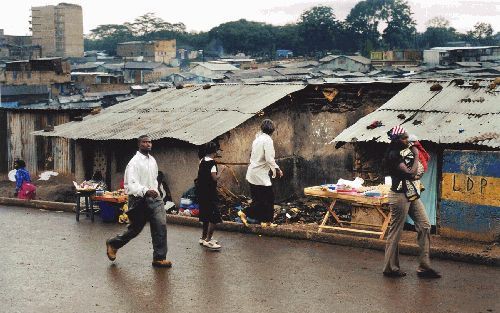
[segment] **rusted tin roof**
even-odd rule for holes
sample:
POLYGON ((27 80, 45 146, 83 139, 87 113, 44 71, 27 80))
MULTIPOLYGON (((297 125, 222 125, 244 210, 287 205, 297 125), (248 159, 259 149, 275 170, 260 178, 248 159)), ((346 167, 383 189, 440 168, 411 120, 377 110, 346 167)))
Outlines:
POLYGON ((411 134, 415 134, 419 139, 433 142, 450 144, 457 143, 468 143, 498 148, 500 147, 500 87, 491 88, 488 83, 483 82, 481 86, 466 83, 460 86, 453 82, 440 83, 442 90, 431 91, 432 82, 419 82, 410 84, 377 110, 361 119, 338 135, 332 142, 365 142, 370 141, 389 142, 386 132, 395 125, 402 125, 411 134), (373 121, 381 121, 384 126, 373 129, 366 129, 373 121))
POLYGON ((290 84, 282 85, 215 85, 208 89, 199 86, 181 89, 165 89, 161 91, 145 95, 116 105, 104 110, 99 114, 85 117, 83 121, 73 122, 58 126, 51 132, 34 132, 35 135, 60 137, 75 139, 108 140, 125 140, 134 139, 143 134, 149 134, 153 140, 165 138, 174 138, 198 145, 203 144, 217 137, 238 126, 265 108, 291 93, 303 89, 305 85, 294 85, 290 84))

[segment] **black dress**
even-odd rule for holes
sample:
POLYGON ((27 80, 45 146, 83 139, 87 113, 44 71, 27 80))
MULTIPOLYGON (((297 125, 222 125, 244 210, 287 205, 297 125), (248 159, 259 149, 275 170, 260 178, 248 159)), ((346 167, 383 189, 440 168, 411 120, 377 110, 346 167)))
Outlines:
POLYGON ((197 184, 197 190, 198 200, 200 208, 199 219, 202 222, 208 222, 216 224, 222 222, 221 215, 217 205, 217 182, 213 180, 211 171, 214 166, 218 169, 215 160, 206 160, 203 158, 199 165, 197 184))

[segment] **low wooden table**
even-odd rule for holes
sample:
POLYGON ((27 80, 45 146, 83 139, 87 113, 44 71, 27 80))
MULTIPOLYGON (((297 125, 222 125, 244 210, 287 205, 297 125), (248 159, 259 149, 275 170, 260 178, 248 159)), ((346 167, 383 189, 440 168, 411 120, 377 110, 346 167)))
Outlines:
POLYGON ((96 195, 91 198, 95 201, 100 201, 112 203, 121 204, 127 203, 128 199, 128 197, 127 195, 115 196, 105 196, 107 195, 101 196, 96 196, 96 195))
POLYGON ((93 223, 94 220, 94 213, 98 212, 94 208, 94 204, 93 197, 95 194, 96 190, 92 189, 79 189, 76 193, 76 221, 79 221, 79 218, 81 213, 85 213, 90 218, 93 223), (85 204, 85 209, 81 211, 81 198, 84 198, 85 204))
POLYGON ((331 199, 332 201, 326 213, 318 230, 319 233, 324 229, 341 230, 374 235, 378 235, 380 239, 384 238, 390 222, 390 214, 388 206, 388 197, 369 197, 356 193, 337 192, 324 190, 319 185, 314 187, 309 187, 304 189, 304 194, 310 196, 331 199), (382 217, 383 221, 381 225, 353 222, 351 221, 341 220, 334 210, 334 207, 337 201, 341 201, 354 206, 358 206, 372 208, 382 217), (356 225, 373 227, 381 229, 379 231, 374 231, 350 228, 348 225, 356 225), (339 226, 330 226, 326 225, 331 216, 339 226))

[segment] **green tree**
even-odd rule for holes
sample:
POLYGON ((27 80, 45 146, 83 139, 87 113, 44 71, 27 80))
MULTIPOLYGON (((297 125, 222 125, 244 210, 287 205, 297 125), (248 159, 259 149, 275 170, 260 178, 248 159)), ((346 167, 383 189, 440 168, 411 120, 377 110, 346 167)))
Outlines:
POLYGON ((406 1, 400 0, 396 0, 391 4, 389 13, 386 20, 388 26, 384 29, 382 37, 385 43, 390 49, 414 47, 416 38, 416 23, 412 16, 412 13, 410 7, 406 1))
POLYGON ((145 36, 152 33, 168 31, 173 32, 177 32, 181 33, 186 31, 186 26, 182 23, 175 23, 173 24, 165 21, 153 13, 147 13, 138 17, 131 23, 125 23, 124 25, 130 29, 131 29, 135 36, 145 36))
POLYGON ((298 25, 298 29, 304 45, 305 50, 308 52, 323 54, 334 49, 335 47, 335 38, 340 29, 339 23, 336 19, 333 9, 328 6, 316 6, 302 13, 298 25))
POLYGON ((467 32, 467 38, 476 44, 483 44, 487 45, 490 44, 494 44, 495 42, 493 34, 494 32, 491 24, 482 22, 477 22, 472 30, 467 32))
POLYGON ((303 38, 300 34, 299 27, 297 24, 287 24, 287 25, 275 27, 274 31, 274 35, 275 39, 274 41, 276 49, 288 49, 293 51, 297 55, 304 54, 308 52, 304 45, 303 38))
POLYGON ((427 48, 440 46, 444 46, 447 42, 459 40, 460 37, 456 30, 452 27, 450 27, 450 22, 442 17, 437 17, 430 19, 427 23, 427 28, 425 32, 421 34, 420 43, 419 47, 427 48))
POLYGON ((426 22, 427 29, 428 28, 449 28, 450 26, 450 21, 445 18, 441 16, 437 16, 433 18, 432 18, 426 22))
POLYGON ((406 0, 366 0, 357 3, 350 12, 346 19, 346 23, 352 34, 354 40, 358 45, 358 50, 368 52, 367 46, 372 45, 376 49, 384 47, 391 48, 406 48, 414 46, 416 31, 415 26, 416 24, 412 16, 412 13, 406 0))
POLYGON ((130 28, 126 25, 112 24, 104 24, 106 25, 101 25, 91 30, 89 36, 88 34, 88 39, 93 40, 101 40, 106 38, 115 37, 121 37, 132 36, 132 32, 130 28))
POLYGON ((233 54, 241 52, 258 56, 271 56, 274 45, 274 37, 273 26, 268 24, 257 22, 253 22, 242 19, 242 20, 224 23, 214 28, 209 31, 210 39, 220 42, 223 46, 224 52, 233 54))

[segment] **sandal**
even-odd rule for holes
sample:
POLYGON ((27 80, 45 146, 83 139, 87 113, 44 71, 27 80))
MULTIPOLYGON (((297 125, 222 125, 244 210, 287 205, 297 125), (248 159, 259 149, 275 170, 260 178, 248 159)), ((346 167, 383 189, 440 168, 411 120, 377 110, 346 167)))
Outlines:
POLYGON ((406 272, 399 270, 395 271, 385 272, 383 272, 383 275, 387 277, 395 278, 399 278, 404 277, 408 274, 406 272))

